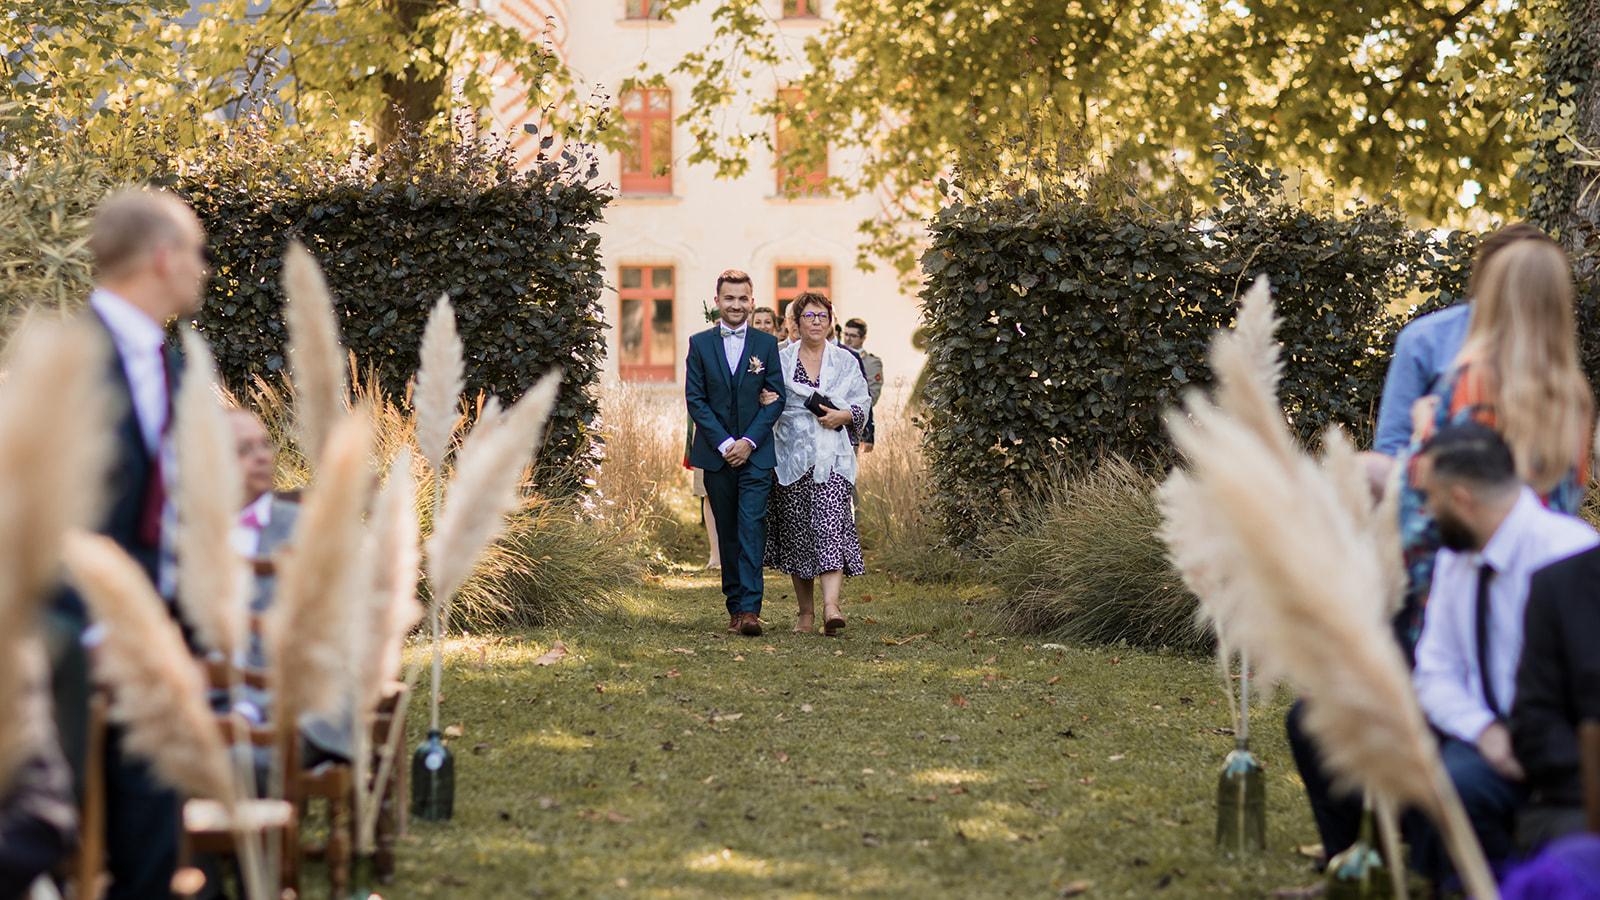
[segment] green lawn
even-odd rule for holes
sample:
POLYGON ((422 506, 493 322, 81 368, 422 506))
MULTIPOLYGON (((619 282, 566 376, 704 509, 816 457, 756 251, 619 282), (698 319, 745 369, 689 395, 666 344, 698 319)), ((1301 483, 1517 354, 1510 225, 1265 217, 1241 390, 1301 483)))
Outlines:
POLYGON ((791 635, 792 601, 786 580, 769 578, 768 635, 753 639, 725 635, 726 614, 711 577, 672 577, 640 591, 626 610, 599 623, 454 642, 450 649, 443 718, 463 730, 454 740, 458 782, 456 819, 446 824, 414 823, 402 846, 396 897, 695 896, 1050 897, 1087 887, 1086 897, 1250 897, 1309 880, 1308 862, 1295 849, 1316 839, 1281 733, 1282 698, 1255 716, 1256 748, 1268 770, 1269 853, 1243 862, 1220 860, 1212 850, 1216 774, 1231 742, 1227 712, 1211 661, 1118 649, 1042 649, 1038 642, 986 632, 982 606, 947 587, 896 585, 876 576, 849 583, 847 637, 791 635), (554 666, 533 664, 558 639, 572 654, 554 666))

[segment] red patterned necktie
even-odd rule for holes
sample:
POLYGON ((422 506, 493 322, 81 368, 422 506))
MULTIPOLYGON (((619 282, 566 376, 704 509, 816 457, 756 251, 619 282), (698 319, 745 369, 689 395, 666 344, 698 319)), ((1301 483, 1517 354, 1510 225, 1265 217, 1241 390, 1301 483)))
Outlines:
POLYGON ((164 341, 159 348, 162 395, 162 419, 156 444, 152 451, 152 460, 139 519, 138 534, 140 542, 147 546, 158 546, 160 542, 163 511, 167 497, 164 468, 163 449, 171 421, 172 400, 167 372, 167 349, 164 341))

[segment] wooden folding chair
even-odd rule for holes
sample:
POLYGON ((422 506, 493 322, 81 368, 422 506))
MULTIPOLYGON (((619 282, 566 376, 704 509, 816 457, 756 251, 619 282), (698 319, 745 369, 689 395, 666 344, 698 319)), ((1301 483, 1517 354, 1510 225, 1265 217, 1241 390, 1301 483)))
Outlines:
POLYGON ((409 799, 406 795, 409 785, 409 767, 404 756, 405 719, 402 702, 410 690, 405 683, 396 681, 388 684, 376 710, 371 733, 372 762, 370 771, 373 779, 377 778, 385 745, 396 735, 399 739, 383 796, 377 821, 374 865, 380 884, 392 881, 396 869, 395 846, 403 831, 409 799))
POLYGON ((341 897, 348 891, 353 854, 354 816, 354 778, 352 766, 346 763, 326 762, 308 771, 291 771, 289 780, 291 795, 299 815, 304 818, 312 801, 323 800, 328 808, 329 829, 327 839, 320 843, 301 840, 302 857, 325 860, 333 897, 341 897))
POLYGON ((1581 722, 1579 726, 1580 760, 1587 824, 1589 832, 1600 834, 1600 720, 1589 719, 1581 722))
MULTIPOLYGON (((237 859, 235 823, 224 804, 212 800, 190 799, 184 802, 183 812, 184 826, 183 841, 180 847, 180 877, 197 853, 224 859, 237 859)), ((282 849, 280 877, 282 887, 299 894, 300 844, 299 819, 293 804, 285 800, 249 798, 239 806, 238 815, 245 829, 259 833, 279 832, 279 845, 282 849)), ((225 741, 231 745, 248 742, 251 746, 283 752, 276 732, 269 728, 249 728, 247 733, 241 734, 242 720, 230 715, 217 717, 225 741)))
POLYGON ((95 900, 101 895, 106 851, 106 763, 110 698, 105 688, 95 687, 90 695, 82 794, 80 802, 80 841, 73 869, 74 897, 78 900, 95 900))

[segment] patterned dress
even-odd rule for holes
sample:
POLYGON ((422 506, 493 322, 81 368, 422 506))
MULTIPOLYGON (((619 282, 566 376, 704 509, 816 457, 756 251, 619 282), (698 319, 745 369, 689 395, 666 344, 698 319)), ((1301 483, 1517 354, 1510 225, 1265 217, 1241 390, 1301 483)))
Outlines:
MULTIPOLYGON (((865 574, 865 567, 853 510, 851 482, 835 471, 824 484, 817 484, 809 470, 805 476, 787 486, 775 482, 769 503, 765 565, 793 576, 810 579, 831 571, 841 571, 852 577, 865 574)), ((814 389, 820 386, 820 381, 811 379, 803 365, 796 362, 793 381, 814 389)), ((852 407, 852 432, 858 432, 865 424, 865 415, 862 409, 852 407)))

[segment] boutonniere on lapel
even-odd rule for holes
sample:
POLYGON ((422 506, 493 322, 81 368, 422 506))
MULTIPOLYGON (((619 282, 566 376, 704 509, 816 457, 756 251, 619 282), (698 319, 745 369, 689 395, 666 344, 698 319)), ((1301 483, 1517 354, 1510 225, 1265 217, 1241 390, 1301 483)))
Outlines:
POLYGON ((748 373, 757 375, 764 374, 766 366, 763 360, 759 356, 751 355, 749 359, 747 370, 748 373))

